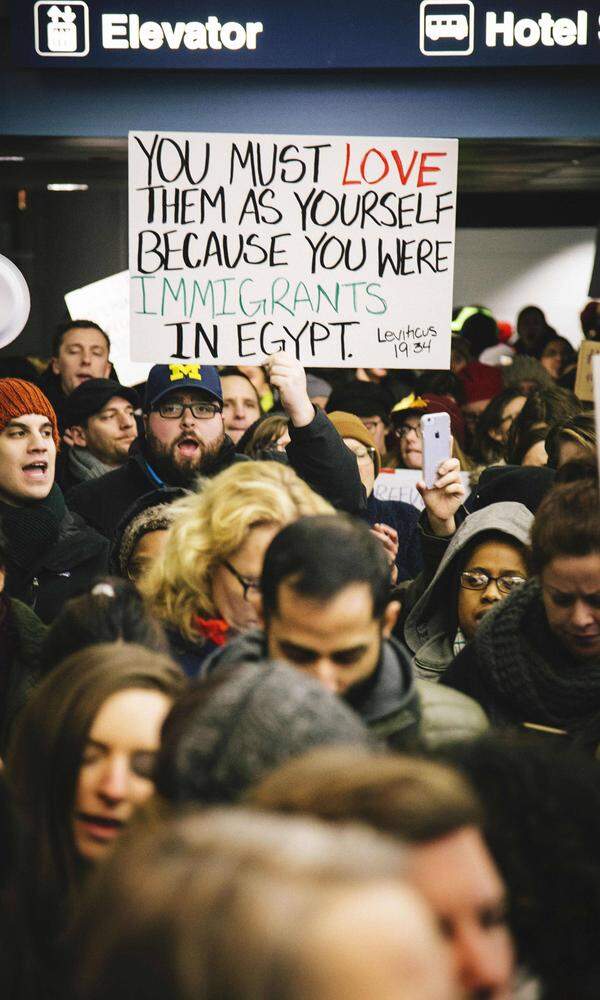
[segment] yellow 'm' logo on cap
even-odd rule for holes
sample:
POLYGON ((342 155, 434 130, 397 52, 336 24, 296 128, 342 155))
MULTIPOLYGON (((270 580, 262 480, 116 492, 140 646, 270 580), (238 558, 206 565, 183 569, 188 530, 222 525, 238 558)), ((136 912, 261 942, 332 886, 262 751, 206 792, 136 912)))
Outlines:
POLYGON ((169 367, 171 372, 170 381, 177 381, 185 378, 196 379, 201 381, 202 379, 198 364, 192 364, 188 365, 180 364, 170 364, 169 367))

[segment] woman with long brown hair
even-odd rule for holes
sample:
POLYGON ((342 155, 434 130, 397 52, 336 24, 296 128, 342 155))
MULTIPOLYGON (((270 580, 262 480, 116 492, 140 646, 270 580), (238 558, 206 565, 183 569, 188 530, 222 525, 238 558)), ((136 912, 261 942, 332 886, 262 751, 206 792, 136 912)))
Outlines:
POLYGON ((153 793, 152 769, 162 723, 175 697, 183 690, 185 681, 180 669, 166 656, 129 643, 112 643, 88 647, 68 657, 36 689, 21 716, 8 754, 7 777, 20 829, 21 863, 16 877, 22 950, 20 974, 29 982, 27 996, 54 996, 62 935, 88 870, 105 857, 139 805, 153 793))

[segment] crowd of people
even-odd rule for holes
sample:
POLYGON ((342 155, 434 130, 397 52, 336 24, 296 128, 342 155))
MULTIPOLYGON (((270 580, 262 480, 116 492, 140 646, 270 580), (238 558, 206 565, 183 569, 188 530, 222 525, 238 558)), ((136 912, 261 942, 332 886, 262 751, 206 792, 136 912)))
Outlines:
MULTIPOLYGON (((0 982, 9 1000, 367 1000, 598 1000, 600 981, 600 510, 594 405, 574 394, 578 353, 534 305, 522 309, 513 332, 478 305, 454 310, 450 371, 308 369, 282 351, 258 367, 219 368, 199 363, 154 364, 144 385, 123 386, 110 360, 110 336, 91 320, 73 320, 56 331, 50 360, 12 356, 0 358, 0 982), (425 482, 422 416, 439 413, 448 414, 452 441, 432 484, 425 482), (417 472, 415 504, 382 497, 381 469, 417 472)), ((600 303, 590 303, 580 314, 584 338, 600 340, 600 303)))

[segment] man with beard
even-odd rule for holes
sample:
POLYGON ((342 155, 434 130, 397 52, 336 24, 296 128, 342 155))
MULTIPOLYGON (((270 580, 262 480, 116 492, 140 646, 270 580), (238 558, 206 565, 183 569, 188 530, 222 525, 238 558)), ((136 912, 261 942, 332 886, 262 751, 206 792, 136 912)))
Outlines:
POLYGON ((260 584, 259 606, 264 628, 240 635, 216 651, 202 668, 206 677, 241 663, 261 665, 267 659, 277 660, 310 675, 352 707, 372 733, 394 749, 408 749, 421 743, 432 748, 450 739, 474 737, 487 729, 487 718, 472 698, 447 699, 448 690, 427 680, 415 680, 407 647, 391 634, 401 606, 391 593, 389 563, 383 547, 364 523, 346 516, 321 515, 304 517, 282 529, 271 542, 265 556, 260 584))
POLYGON ((124 466, 99 478, 80 484, 69 491, 67 499, 69 506, 105 535, 111 537, 122 515, 139 497, 152 490, 166 486, 191 487, 197 474, 214 475, 237 459, 234 446, 224 433, 222 413, 222 392, 217 370, 212 366, 171 364, 152 366, 146 386, 144 405, 144 434, 131 448, 128 460, 124 466))
MULTIPOLYGON (((250 460, 236 453, 234 444, 225 433, 223 418, 223 394, 217 369, 213 366, 193 364, 153 365, 146 386, 144 409, 144 432, 132 446, 127 463, 119 469, 73 488, 66 497, 69 506, 84 517, 87 522, 108 537, 112 536, 123 514, 141 496, 157 488, 182 486, 192 488, 198 475, 212 477, 234 462, 250 460)), ((346 447, 324 413, 315 409, 308 398, 304 370, 297 360, 281 352, 269 358, 270 379, 279 391, 283 407, 290 418, 291 443, 286 455, 297 473, 315 490, 337 507, 357 514, 362 509, 365 500, 355 457, 346 447)))

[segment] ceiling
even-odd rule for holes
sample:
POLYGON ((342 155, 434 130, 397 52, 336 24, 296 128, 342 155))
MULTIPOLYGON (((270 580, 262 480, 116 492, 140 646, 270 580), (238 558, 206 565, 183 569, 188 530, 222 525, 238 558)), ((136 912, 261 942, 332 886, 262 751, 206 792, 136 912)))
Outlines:
MULTIPOLYGON (((459 190, 463 193, 600 192, 600 140, 529 140, 467 139, 460 142, 459 175, 459 190)), ((0 140, 0 156, 21 155, 26 159, 21 163, 0 162, 0 186, 42 186, 51 181, 92 182, 103 187, 121 187, 127 180, 127 139, 109 138, 78 138, 12 137, 2 136, 0 140)))
MULTIPOLYGON (((600 139, 564 140, 530 140, 466 139, 460 141, 457 222, 458 227, 566 227, 597 226, 600 220, 600 139)), ((109 191, 127 193, 127 142, 126 138, 24 137, 0 136, 0 194, 11 201, 19 189, 44 192, 48 183, 86 183, 94 192, 109 191), (23 162, 1 162, 1 156, 24 156, 23 162)))
POLYGON ((600 140, 478 140, 468 139, 460 143, 459 188, 465 192, 600 192, 600 140))

